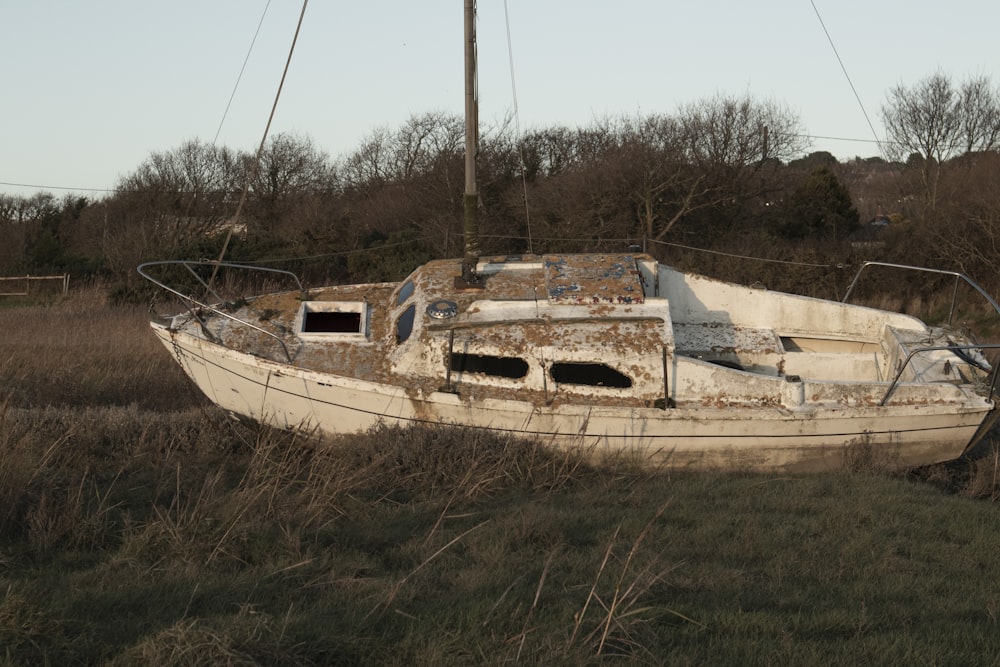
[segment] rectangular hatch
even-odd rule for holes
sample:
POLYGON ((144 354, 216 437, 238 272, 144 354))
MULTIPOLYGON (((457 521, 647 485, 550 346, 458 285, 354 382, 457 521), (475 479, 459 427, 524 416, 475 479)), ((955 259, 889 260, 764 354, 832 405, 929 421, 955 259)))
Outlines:
POLYGON ((300 338, 307 340, 365 340, 368 332, 367 314, 367 302, 320 301, 303 302, 296 318, 296 331, 300 338))

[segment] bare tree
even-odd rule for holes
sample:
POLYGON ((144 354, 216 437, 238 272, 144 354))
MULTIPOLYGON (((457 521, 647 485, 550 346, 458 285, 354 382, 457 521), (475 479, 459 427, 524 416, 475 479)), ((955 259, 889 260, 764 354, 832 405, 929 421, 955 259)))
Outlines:
POLYGON ((390 131, 383 127, 376 129, 364 138, 360 147, 339 161, 339 170, 349 188, 356 190, 360 190, 379 186, 389 180, 389 157, 391 138, 390 131))
POLYGON ((464 150, 464 125, 461 118, 441 112, 432 112, 417 116, 412 116, 397 132, 394 144, 392 171, 393 176, 400 179, 410 179, 435 170, 440 166, 441 162, 462 154, 464 150))
POLYGON ((101 255, 108 268, 125 286, 130 288, 139 282, 139 277, 135 270, 138 265, 145 261, 169 256, 169 252, 164 248, 160 231, 150 220, 139 213, 134 206, 134 198, 117 196, 105 200, 101 205, 99 226, 101 255))
POLYGON ((938 72, 909 87, 900 84, 891 89, 881 112, 887 135, 886 153, 889 158, 919 167, 924 193, 925 214, 933 212, 937 208, 941 170, 946 161, 963 154, 996 149, 1000 138, 1000 96, 988 77, 982 76, 969 78, 958 88, 949 76, 938 72))
POLYGON ((137 224, 150 225, 163 250, 167 252, 193 239, 219 230, 231 214, 239 187, 239 168, 237 159, 231 151, 193 139, 172 151, 154 153, 131 174, 121 179, 116 189, 116 198, 127 203, 137 224))
MULTIPOLYGON (((311 139, 287 133, 281 133, 271 138, 265 146, 256 169, 253 168, 253 155, 243 155, 241 162, 246 165, 251 195, 247 208, 246 220, 251 220, 257 230, 269 235, 306 209, 303 204, 308 200, 323 197, 337 191, 339 187, 336 170, 326 153, 318 148, 311 139)), ((301 227, 302 221, 294 221, 295 226, 301 227)))
POLYGON ((0 245, 0 271, 24 271, 29 261, 30 247, 32 239, 36 238, 46 222, 59 218, 59 203, 52 194, 44 192, 27 197, 15 195, 0 195, 0 237, 3 241, 0 245))
POLYGON ((696 170, 698 180, 691 180, 678 211, 683 217, 701 208, 714 225, 725 224, 732 227, 746 223, 749 204, 765 202, 776 188, 773 177, 783 163, 802 153, 808 144, 798 115, 782 105, 770 100, 759 101, 748 95, 737 97, 717 95, 680 108, 678 116, 679 141, 684 145, 684 160, 696 170))
POLYGON ((339 162, 356 227, 376 236, 389 235, 405 229, 417 229, 421 237, 438 239, 441 252, 447 252, 453 240, 460 237, 453 229, 455 223, 460 222, 462 209, 464 124, 461 118, 440 111, 411 116, 398 130, 379 129, 367 137, 360 148, 339 162))
POLYGON ((732 97, 718 95, 684 107, 680 110, 679 121, 687 147, 688 157, 693 163, 722 169, 728 178, 743 178, 748 172, 758 170, 760 166, 773 161, 787 161, 804 151, 807 142, 798 116, 787 108, 772 101, 757 101, 750 96, 732 97))
POLYGON ((987 76, 982 75, 965 80, 960 91, 960 110, 961 136, 964 141, 964 152, 968 153, 995 150, 1000 144, 1000 91, 993 87, 991 79, 987 76))
POLYGON ((326 153, 318 148, 310 138, 286 133, 280 133, 269 140, 261 154, 260 163, 250 183, 251 189, 258 197, 282 197, 303 192, 325 190, 335 185, 336 173, 326 153))
POLYGON ((361 147, 340 161, 339 168, 348 186, 354 188, 370 188, 417 177, 436 169, 442 159, 461 154, 463 143, 463 124, 460 118, 439 111, 413 116, 394 133, 386 128, 378 128, 363 140, 361 147))
POLYGON ((991 151, 958 158, 962 168, 947 171, 942 176, 942 191, 949 195, 942 198, 939 214, 950 222, 946 225, 936 224, 926 225, 929 243, 936 255, 935 259, 950 267, 954 267, 993 287, 1000 285, 1000 152, 991 151))
POLYGON ((888 101, 882 107, 881 115, 886 128, 888 141, 886 147, 890 159, 901 161, 916 153, 922 160, 940 163, 951 156, 959 144, 958 140, 961 128, 959 109, 960 97, 950 78, 939 72, 921 81, 911 88, 900 84, 889 90, 888 101))
MULTIPOLYGON (((638 231, 643 239, 662 240, 683 216, 704 205, 703 197, 707 192, 698 169, 686 159, 681 124, 677 118, 664 115, 621 117, 614 121, 604 121, 597 131, 588 132, 589 141, 599 145, 592 160, 613 181, 617 181, 612 191, 618 199, 625 218, 638 225, 638 231)), ((634 238, 636 229, 627 227, 624 234, 634 238)))
POLYGON ((887 150, 890 158, 901 161, 915 153, 925 160, 933 160, 940 163, 958 155, 995 149, 1000 139, 1000 95, 988 76, 970 77, 958 88, 946 74, 938 72, 909 87, 900 84, 891 89, 881 111, 888 138, 887 150))
POLYGON ((775 103, 719 96, 682 108, 677 115, 655 115, 603 119, 590 128, 572 130, 557 128, 532 133, 522 140, 528 180, 534 184, 530 197, 537 227, 549 223, 548 232, 565 238, 590 239, 603 234, 660 241, 693 213, 714 208, 728 208, 716 218, 731 214, 734 202, 741 202, 767 186, 761 171, 773 172, 781 162, 801 151, 805 143, 797 116, 775 103))
POLYGON ((541 130, 536 130, 525 134, 520 141, 525 167, 525 177, 530 181, 559 174, 579 164, 579 134, 566 127, 560 126, 541 130))
POLYGON ((0 222, 7 223, 29 223, 37 222, 57 212, 59 208, 58 200, 49 192, 41 192, 29 197, 0 194, 0 222))

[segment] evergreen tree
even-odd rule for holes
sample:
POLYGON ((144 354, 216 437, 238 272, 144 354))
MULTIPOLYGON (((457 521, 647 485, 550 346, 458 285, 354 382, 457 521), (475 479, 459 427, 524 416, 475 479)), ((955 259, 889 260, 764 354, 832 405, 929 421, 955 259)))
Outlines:
POLYGON ((778 230, 781 235, 790 239, 816 238, 825 239, 842 239, 860 226, 860 217, 851 200, 850 194, 832 171, 826 167, 822 167, 812 172, 798 185, 789 198, 786 214, 778 230))

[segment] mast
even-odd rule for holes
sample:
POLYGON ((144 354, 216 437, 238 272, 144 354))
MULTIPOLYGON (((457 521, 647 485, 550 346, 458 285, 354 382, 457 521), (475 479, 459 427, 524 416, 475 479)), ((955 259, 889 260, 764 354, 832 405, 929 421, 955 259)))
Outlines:
POLYGON ((465 76, 465 181, 464 208, 464 253, 461 278, 468 286, 476 286, 481 282, 476 270, 480 254, 477 217, 478 197, 476 182, 476 160, 478 152, 478 100, 476 62, 476 11, 475 0, 464 0, 465 76))

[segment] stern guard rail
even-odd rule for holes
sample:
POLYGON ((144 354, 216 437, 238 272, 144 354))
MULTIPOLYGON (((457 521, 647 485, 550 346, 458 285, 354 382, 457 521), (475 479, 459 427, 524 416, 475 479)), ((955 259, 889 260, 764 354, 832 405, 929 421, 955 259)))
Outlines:
POLYGON ((979 285, 966 275, 955 271, 934 269, 923 267, 873 261, 865 261, 859 269, 842 300, 843 304, 847 302, 866 268, 870 266, 880 266, 884 267, 953 276, 955 281, 949 313, 948 324, 952 324, 960 279, 977 291, 990 305, 996 314, 1000 317, 1000 305, 979 285))
MULTIPOLYGON (((921 347, 910 350, 906 358, 897 371, 879 405, 884 407, 899 383, 901 377, 913 358, 922 353, 937 351, 951 351, 957 353, 961 351, 980 351, 986 349, 1000 349, 1000 344, 991 344, 981 345, 977 344, 957 345, 948 345, 921 347)), ((988 396, 992 401, 994 394, 1000 365, 996 368, 992 368, 989 374, 989 389, 988 396)), ((971 365, 985 371, 981 366, 972 362, 966 362, 971 365)))
MULTIPOLYGON (((951 276, 955 278, 948 318, 948 325, 952 326, 960 281, 963 281, 982 296, 993 309, 995 314, 1000 315, 1000 305, 980 285, 964 274, 954 271, 875 261, 865 261, 859 269, 841 302, 847 303, 854 289, 858 284, 865 269, 870 266, 875 266, 951 276)), ((902 374, 916 355, 921 353, 942 350, 960 351, 967 350, 1000 349, 1000 345, 995 344, 983 345, 952 345, 917 348, 910 351, 905 360, 897 372, 880 404, 884 406, 897 385, 902 374)), ((998 372, 1000 374, 1000 363, 997 367, 992 369, 989 385, 989 396, 991 400, 994 396, 998 372)))

